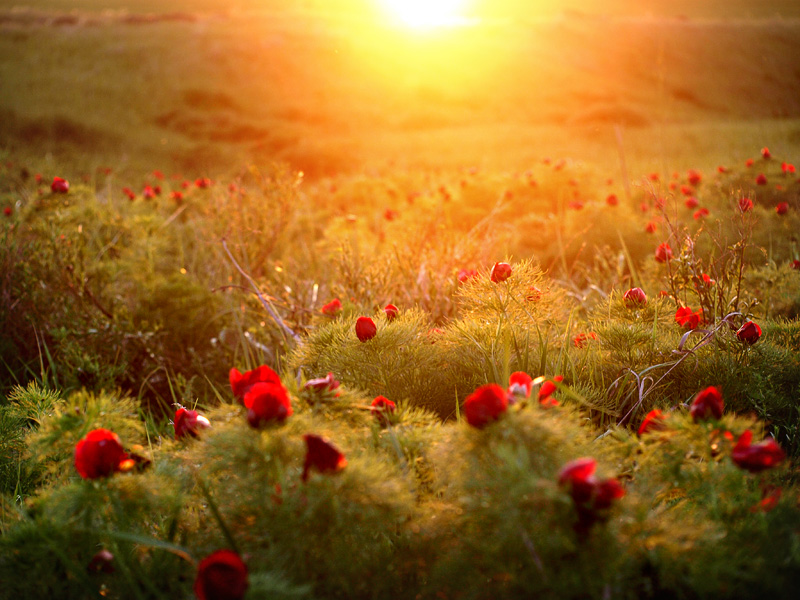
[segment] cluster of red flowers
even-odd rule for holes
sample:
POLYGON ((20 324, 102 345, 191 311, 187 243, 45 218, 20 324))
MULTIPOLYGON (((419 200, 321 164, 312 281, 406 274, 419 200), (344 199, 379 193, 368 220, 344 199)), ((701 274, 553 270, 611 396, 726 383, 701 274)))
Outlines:
POLYGON ((702 307, 695 312, 690 307, 682 307, 677 309, 675 316, 675 320, 678 324, 691 330, 696 329, 705 323, 702 307))
POLYGON ((541 407, 546 408, 557 406, 559 402, 552 396, 558 390, 558 384, 563 381, 563 376, 559 375, 550 380, 541 377, 534 381, 527 373, 519 371, 511 374, 509 378, 509 386, 507 390, 496 384, 489 384, 478 387, 464 402, 464 414, 467 421, 471 426, 481 429, 500 418, 507 410, 509 406, 521 399, 526 399, 530 397, 534 385, 541 382, 537 395, 537 401, 541 407))

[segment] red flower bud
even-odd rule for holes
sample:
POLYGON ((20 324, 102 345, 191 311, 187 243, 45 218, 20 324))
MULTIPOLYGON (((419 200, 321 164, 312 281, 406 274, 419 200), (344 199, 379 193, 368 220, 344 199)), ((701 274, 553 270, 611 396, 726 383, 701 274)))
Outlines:
POLYGON ((377 328, 374 322, 370 317, 358 317, 355 327, 356 335, 361 342, 365 342, 374 338, 377 332, 377 328))
POLYGON ((789 209, 789 205, 788 202, 780 202, 776 207, 776 213, 779 215, 783 215, 787 214, 789 209))
POLYGON ((767 439, 756 445, 751 445, 752 437, 752 431, 746 430, 741 436, 732 451, 731 457, 734 463, 741 468, 754 473, 760 472, 773 467, 780 463, 785 457, 785 453, 775 441, 771 438, 767 439))
POLYGON ((467 421, 472 427, 481 428, 498 419, 507 410, 508 404, 508 395, 502 387, 496 384, 488 384, 478 388, 465 400, 464 407, 464 413, 467 421))
POLYGON ((723 399, 721 393, 718 388, 711 386, 698 393, 694 399, 690 407, 690 413, 695 422, 702 420, 706 420, 712 417, 719 420, 722 416, 724 405, 723 399))
POLYGON ((493 267, 491 271, 490 278, 492 282, 499 283, 507 280, 511 276, 512 272, 512 267, 507 263, 501 262, 497 262, 493 267))
POLYGON ((388 321, 393 321, 399 314, 399 309, 392 304, 388 304, 384 309, 385 314, 388 321))
POLYGON ((252 427, 256 428, 273 421, 282 422, 293 413, 290 400, 287 391, 281 383, 257 383, 244 395, 244 405, 247 409, 247 416, 248 422, 252 427))
POLYGON ((248 573, 247 567, 238 554, 229 550, 218 550, 202 560, 199 564, 197 576, 194 584, 194 592, 198 600, 242 600, 249 586, 248 573))
POLYGON ((762 186, 767 184, 768 182, 766 176, 762 173, 761 173, 757 176, 756 180, 756 184, 762 186))
POLYGON ((133 461, 129 459, 122 446, 120 439, 116 434, 109 430, 100 428, 91 431, 75 445, 74 462, 75 466, 81 476, 85 479, 95 479, 112 475, 116 471, 122 471, 133 467, 133 461))
POLYGON ((347 461, 343 454, 334 446, 329 442, 321 437, 313 434, 307 434, 303 436, 306 443, 307 449, 302 477, 302 481, 307 481, 311 469, 313 468, 322 473, 332 473, 340 471, 347 465, 347 461))
POLYGON ((281 383, 280 378, 276 372, 266 365, 263 365, 255 369, 241 374, 237 368, 232 368, 229 374, 229 380, 233 394, 241 405, 245 395, 256 383, 281 383))
POLYGON ((626 291, 623 296, 624 305, 628 308, 634 308, 643 306, 647 304, 647 298, 645 293, 642 289, 637 287, 638 288, 632 288, 626 291))
POLYGON ((759 325, 752 321, 746 321, 736 333, 737 338, 742 342, 751 345, 756 343, 762 335, 762 331, 759 325))
POLYGON ((51 191, 54 193, 67 193, 69 189, 69 182, 61 177, 55 176, 51 185, 51 191))
POLYGON ((657 248, 655 252, 655 257, 656 261, 661 263, 669 261, 673 258, 673 253, 668 243, 661 243, 657 248))
POLYGON ((179 439, 185 436, 197 437, 200 430, 210 427, 210 423, 206 417, 199 415, 197 411, 186 409, 182 407, 176 411, 173 422, 174 426, 175 438, 179 439))

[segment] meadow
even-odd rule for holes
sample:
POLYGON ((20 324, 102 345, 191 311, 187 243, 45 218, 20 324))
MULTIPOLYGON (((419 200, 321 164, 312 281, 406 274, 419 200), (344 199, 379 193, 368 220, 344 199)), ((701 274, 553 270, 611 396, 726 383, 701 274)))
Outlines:
POLYGON ((800 7, 794 2, 473 2, 480 24, 420 31, 401 29, 367 0, 121 2, 44 0, 0 8, 0 546, 0 598, 601 598, 787 598, 800 580, 800 498, 795 462, 800 453, 800 176, 800 7))

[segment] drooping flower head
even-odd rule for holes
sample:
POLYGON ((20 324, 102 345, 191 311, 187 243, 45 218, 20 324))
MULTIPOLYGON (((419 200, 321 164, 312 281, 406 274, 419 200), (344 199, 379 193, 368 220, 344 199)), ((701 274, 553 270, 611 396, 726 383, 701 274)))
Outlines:
POLYGON ((377 328, 373 320, 368 317, 362 316, 357 319, 355 327, 356 335, 361 342, 367 342, 376 336, 377 332, 377 328))
POLYGON ((205 429, 211 426, 210 422, 206 417, 201 415, 196 410, 190 410, 180 407, 175 413, 173 421, 175 436, 176 440, 186 436, 197 437, 200 430, 205 429))
POLYGON ((696 395, 690 407, 690 413, 695 422, 712 418, 721 419, 724 407, 724 403, 721 392, 717 387, 709 386, 696 395))
POLYGON ((741 436, 732 451, 731 458, 736 465, 745 470, 755 473, 771 468, 782 462, 785 457, 785 453, 781 447, 771 438, 765 440, 758 444, 752 445, 752 431, 746 430, 741 436))
POLYGON ((759 325, 752 321, 746 321, 736 333, 737 338, 742 342, 748 345, 752 345, 756 343, 762 335, 762 331, 759 325))
POLYGON ((293 412, 288 392, 281 383, 265 383, 261 382, 254 384, 245 395, 243 403, 247 410, 247 416, 248 422, 252 427, 257 428, 272 422, 284 422, 293 412))
POLYGON ((91 431, 75 445, 74 463, 77 470, 83 479, 95 479, 109 476, 118 471, 126 471, 134 466, 134 461, 130 459, 124 449, 118 436, 110 430, 99 428, 91 431))
POLYGON ((243 404, 245 394, 257 383, 281 383, 280 378, 276 372, 266 365, 262 365, 255 369, 241 373, 237 368, 232 368, 229 374, 229 380, 233 394, 240 403, 243 404))
POLYGON ((504 282, 511 276, 512 272, 512 268, 510 264, 503 262, 496 262, 491 271, 490 278, 492 282, 497 283, 504 282))
POLYGON ((506 412, 508 405, 508 397, 506 392, 499 384, 487 384, 478 388, 465 400, 464 407, 465 418, 470 425, 477 428, 483 428, 492 422, 500 418, 501 415, 506 412))
POLYGON ((346 467, 347 461, 344 455, 334 446, 330 442, 319 436, 312 434, 305 434, 303 437, 307 447, 302 478, 303 481, 307 481, 310 471, 312 468, 321 473, 334 473, 340 471, 346 467))
POLYGON ((242 600, 249 586, 248 570, 246 565, 236 552, 229 550, 218 550, 205 558, 200 562, 193 589, 197 600, 242 600))

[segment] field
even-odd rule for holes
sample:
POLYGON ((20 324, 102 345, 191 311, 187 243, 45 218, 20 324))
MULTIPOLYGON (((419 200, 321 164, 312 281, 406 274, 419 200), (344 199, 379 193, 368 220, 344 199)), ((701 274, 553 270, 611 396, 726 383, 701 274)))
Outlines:
POLYGON ((462 24, 409 30, 368 0, 42 1, 0 6, 0 527, 0 598, 543 598, 786 598, 800 581, 800 404, 800 79, 800 4, 790 1, 472 1, 462 24))

